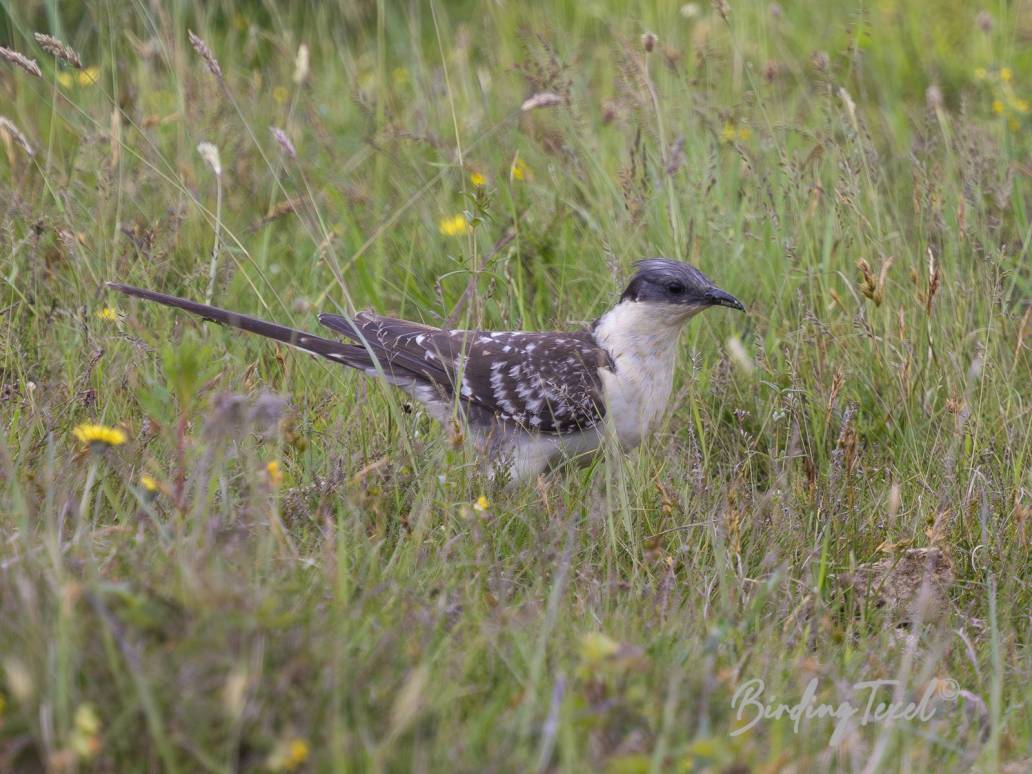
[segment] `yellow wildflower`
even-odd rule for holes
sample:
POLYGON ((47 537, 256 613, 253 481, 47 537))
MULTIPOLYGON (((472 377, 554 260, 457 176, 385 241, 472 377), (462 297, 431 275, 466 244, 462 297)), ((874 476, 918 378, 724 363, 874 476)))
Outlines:
POLYGON ((123 430, 98 424, 84 423, 73 428, 73 434, 79 441, 92 447, 117 446, 124 444, 128 437, 123 430))
POLYGON ((304 738, 296 737, 282 740, 274 747, 267 760, 267 767, 273 771, 292 771, 303 765, 308 759, 310 755, 310 745, 304 738))
POLYGON ((521 158, 516 157, 511 165, 510 172, 512 178, 516 180, 522 181, 530 178, 531 174, 530 169, 521 158))
POLYGON ((76 75, 76 82, 81 86, 91 86, 96 83, 99 77, 99 68, 96 66, 89 66, 80 71, 76 75))
POLYGON ((1012 70, 1007 67, 1003 67, 1000 71, 1000 77, 1003 82, 1008 83, 1012 80, 1012 70))
POLYGON ((583 661, 593 664, 599 663, 616 655, 620 648, 620 643, 600 632, 592 632, 582 636, 580 644, 580 654, 583 661))
POLYGON ((731 122, 726 122, 721 132, 721 139, 723 142, 730 143, 734 141, 737 135, 737 132, 734 126, 731 122))
POLYGON ((1029 100, 1018 98, 1012 101, 1013 108, 1018 112, 1022 114, 1028 114, 1030 111, 1030 105, 1029 100))
POLYGON ((274 488, 280 486, 283 481, 283 473, 278 461, 273 460, 266 464, 265 469, 269 482, 274 488))
POLYGON ((482 495, 474 502, 473 509, 479 512, 483 512, 487 510, 490 504, 486 496, 482 495))
POLYGON ((486 177, 482 173, 478 171, 474 170, 469 177, 471 184, 477 187, 480 187, 485 185, 487 181, 486 177))
POLYGON ((142 474, 139 479, 140 483, 144 490, 150 493, 156 492, 159 488, 159 484, 155 478, 147 474, 142 474))
POLYGON ((76 710, 74 718, 74 724, 76 729, 88 734, 96 734, 100 728, 100 722, 92 705, 88 703, 83 703, 76 710))
POLYGON ((111 307, 104 307, 97 312, 97 317, 102 320, 109 321, 117 321, 119 317, 117 310, 111 307))
POLYGON ((641 647, 619 642, 600 632, 592 632, 582 636, 580 642, 580 656, 577 674, 582 679, 597 679, 604 673, 615 673, 624 672, 641 665, 645 659, 644 651, 641 647))
POLYGON ((289 759, 288 763, 290 768, 294 768, 302 764, 308 759, 310 752, 309 746, 306 740, 298 738, 291 741, 289 747, 289 759))
POLYGON ((1020 129, 1020 123, 1017 119, 1012 117, 1009 121, 1008 125, 1011 131, 1016 132, 1020 129))
POLYGON ((73 77, 70 73, 66 72, 59 72, 57 75, 57 80, 59 84, 64 88, 69 88, 73 85, 74 81, 73 77))
POLYGON ((471 229, 469 224, 466 219, 464 214, 460 213, 453 216, 442 219, 439 224, 439 230, 441 234, 448 236, 458 236, 468 233, 471 229))
POLYGON ((988 75, 987 69, 983 67, 979 67, 974 70, 974 75, 977 80, 985 80, 988 75))
POLYGON ((288 90, 283 86, 277 86, 273 89, 272 96, 277 103, 284 104, 287 100, 289 96, 288 90))
POLYGON ((83 703, 77 708, 74 717, 71 739, 71 746, 80 758, 87 759, 94 757, 100 749, 100 741, 99 734, 101 726, 100 721, 92 705, 88 703, 83 703))
POLYGON ((751 131, 746 127, 742 127, 738 129, 738 139, 744 142, 748 140, 751 136, 751 131))
POLYGON ((997 114, 1002 114, 1004 111, 1004 103, 999 99, 995 99, 992 103, 992 111, 997 114))

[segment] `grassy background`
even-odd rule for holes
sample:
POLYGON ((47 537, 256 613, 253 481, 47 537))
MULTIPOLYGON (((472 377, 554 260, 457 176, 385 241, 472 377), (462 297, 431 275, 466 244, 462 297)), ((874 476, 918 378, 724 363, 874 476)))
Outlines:
POLYGON ((732 2, 728 17, 706 3, 501 3, 49 2, 0 0, 0 43, 38 60, 41 79, 0 61, 0 110, 36 150, 32 158, 0 128, 0 417, 0 769, 173 770, 753 770, 840 768, 1027 770, 1032 744, 1030 338, 1032 7, 1027 0, 978 6, 957 0, 796 3, 732 2), (546 329, 583 325, 611 304, 634 259, 657 254, 690 259, 749 307, 748 316, 710 311, 686 329, 673 406, 658 434, 637 453, 500 492, 478 474, 455 436, 384 386, 263 341, 104 292, 113 279, 203 300, 214 264, 214 303, 314 330, 316 311, 363 308, 438 323, 450 316, 469 326, 546 329), (834 719, 768 720, 740 735, 731 696, 752 677, 764 679, 769 697, 793 705, 816 677, 818 702, 865 704, 855 682, 898 678, 901 698, 920 697, 931 680, 951 678, 966 692, 927 722, 852 724, 830 745, 834 719), (946 604, 900 636, 899 613, 841 585, 841 576, 912 547, 940 547, 955 569, 946 604), (129 442, 100 454, 81 449, 71 429, 88 420, 123 427, 129 442), (47 31, 78 49, 87 70, 62 68, 31 39, 47 31), (521 113, 521 101, 540 90, 561 95, 561 106, 521 113), (193 29, 221 65, 221 82, 187 41, 193 29), (196 151, 201 141, 219 148, 221 176, 196 151), (443 221, 464 212, 472 226, 449 229, 443 221), (307 74, 295 62, 301 43, 311 52, 307 74), (283 129, 296 158, 268 130, 283 129), (640 37, 659 35, 649 55, 640 37))

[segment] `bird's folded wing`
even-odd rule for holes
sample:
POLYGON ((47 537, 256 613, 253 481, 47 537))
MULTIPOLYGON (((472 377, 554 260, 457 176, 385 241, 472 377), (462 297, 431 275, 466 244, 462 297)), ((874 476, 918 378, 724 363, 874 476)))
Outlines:
POLYGON ((452 399, 457 392, 460 401, 490 412, 501 423, 545 433, 563 433, 590 428, 601 420, 605 412, 599 368, 612 368, 612 361, 588 332, 562 333, 490 332, 462 330, 448 331, 364 312, 351 319, 329 314, 319 315, 320 322, 368 348, 375 355, 385 373, 396 375, 403 373, 437 388, 452 399))

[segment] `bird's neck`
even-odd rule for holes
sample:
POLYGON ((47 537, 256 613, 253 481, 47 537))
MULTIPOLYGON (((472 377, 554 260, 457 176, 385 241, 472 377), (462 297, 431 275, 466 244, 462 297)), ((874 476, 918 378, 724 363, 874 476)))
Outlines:
POLYGON ((672 390, 679 333, 685 322, 697 311, 673 305, 644 302, 622 301, 598 320, 593 330, 597 344, 608 352, 614 367, 600 370, 607 412, 620 442, 625 448, 634 448, 654 428, 664 412, 672 390))
POLYGON ((626 300, 619 303, 597 320, 593 329, 594 336, 599 345, 606 349, 619 368, 622 362, 633 367, 648 364, 655 366, 668 364, 672 369, 679 333, 685 322, 697 313, 697 309, 670 304, 641 302, 626 300))

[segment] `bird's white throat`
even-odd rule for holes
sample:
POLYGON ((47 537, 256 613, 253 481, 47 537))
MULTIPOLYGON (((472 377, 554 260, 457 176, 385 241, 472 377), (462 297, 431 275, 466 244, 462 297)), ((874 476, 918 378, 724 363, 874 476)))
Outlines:
POLYGON ((680 329, 701 308, 662 303, 637 302, 624 300, 601 317, 594 328, 595 339, 612 357, 616 369, 601 371, 608 416, 622 445, 629 448, 638 445, 642 437, 650 431, 664 412, 671 393, 680 329))
POLYGON ((664 303, 625 301, 619 303, 599 319, 594 329, 595 340, 617 361, 621 359, 654 359, 660 357, 674 358, 679 332, 685 323, 702 308, 664 303))

